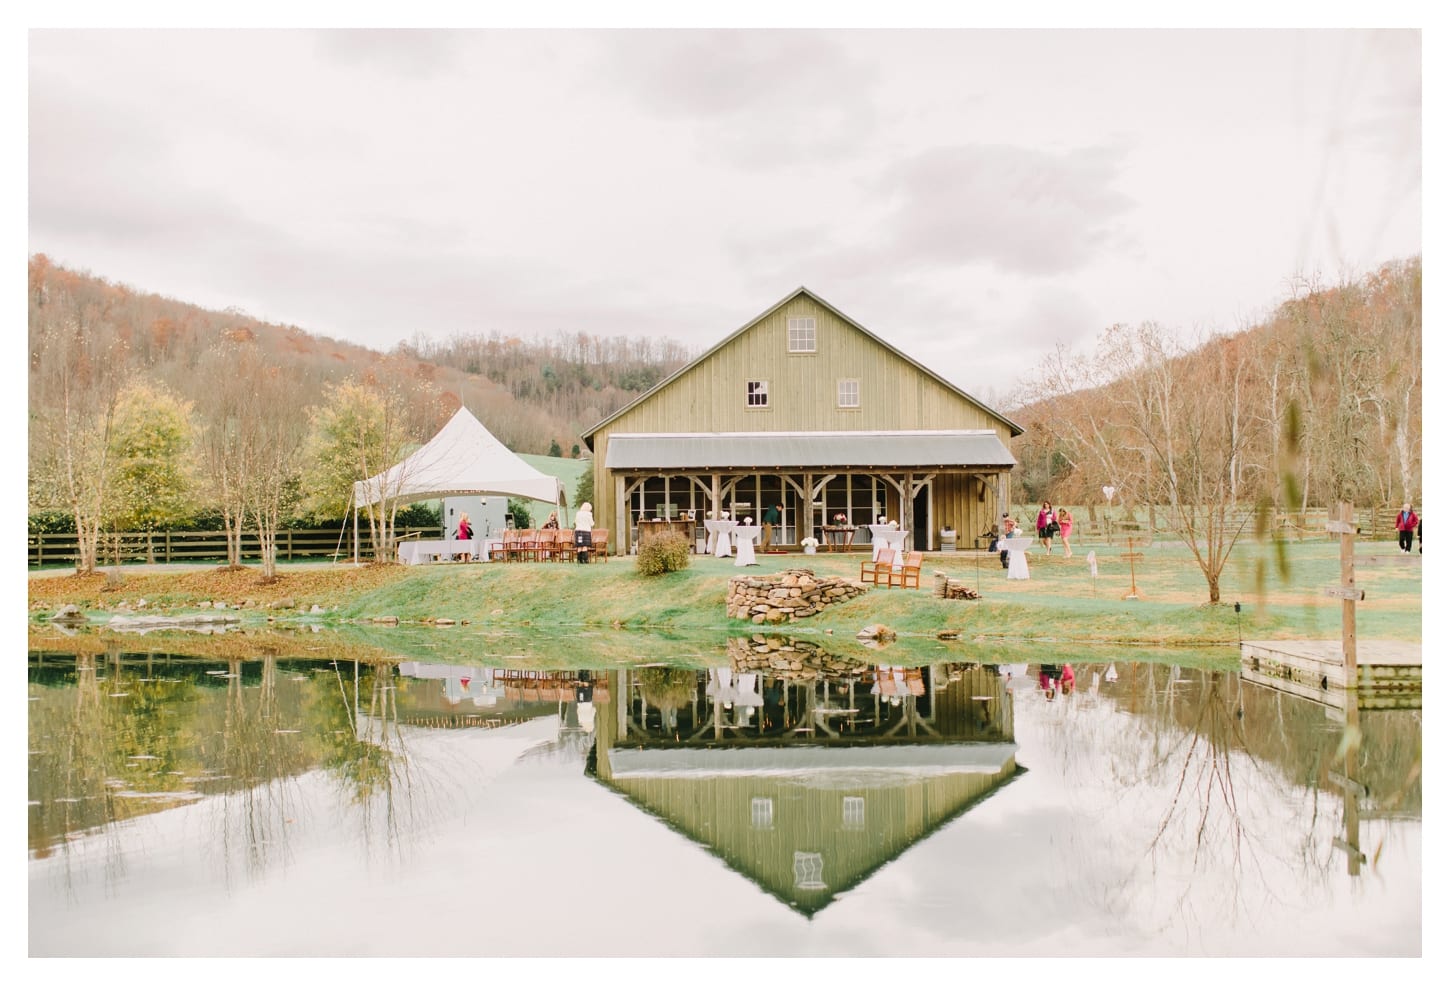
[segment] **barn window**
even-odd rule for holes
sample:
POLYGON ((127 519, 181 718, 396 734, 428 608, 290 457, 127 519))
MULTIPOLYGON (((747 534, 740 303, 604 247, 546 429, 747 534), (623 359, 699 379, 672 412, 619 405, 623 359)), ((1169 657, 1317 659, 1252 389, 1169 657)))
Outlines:
POLYGON ((843 797, 842 806, 842 825, 845 830, 852 831, 862 831, 865 827, 865 798, 857 796, 843 797))
POLYGON ((751 826, 755 829, 771 829, 773 825, 773 798, 756 797, 751 799, 751 826))
POLYGON ((812 353, 816 351, 816 323, 813 317, 807 318, 788 318, 788 351, 792 353, 812 353))
POLYGON ((795 886, 799 889, 825 889, 827 885, 823 881, 823 858, 821 854, 796 851, 794 855, 793 867, 795 879, 795 886))
POLYGON ((860 408, 860 389, 859 380, 853 379, 840 379, 838 383, 838 408, 860 408))
POLYGON ((747 399, 747 407, 756 408, 768 407, 768 381, 747 381, 746 395, 747 399))

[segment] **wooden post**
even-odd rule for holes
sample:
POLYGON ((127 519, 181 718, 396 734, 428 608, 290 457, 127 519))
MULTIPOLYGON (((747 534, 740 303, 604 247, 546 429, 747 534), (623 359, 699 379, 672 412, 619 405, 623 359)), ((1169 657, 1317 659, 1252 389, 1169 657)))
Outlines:
MULTIPOLYGON (((1354 645, 1354 597, 1347 596, 1340 604, 1340 634, 1344 647, 1344 688, 1353 690, 1359 688, 1359 656, 1354 645)), ((1340 585, 1349 590, 1354 590, 1354 509, 1347 503, 1340 502, 1340 585)))
POLYGON ((1143 557, 1142 553, 1134 552, 1134 538, 1130 535, 1127 540, 1128 552, 1124 555, 1130 562, 1130 573, 1131 585, 1128 593, 1122 598, 1135 600, 1143 598, 1136 584, 1135 562, 1137 558, 1143 557))

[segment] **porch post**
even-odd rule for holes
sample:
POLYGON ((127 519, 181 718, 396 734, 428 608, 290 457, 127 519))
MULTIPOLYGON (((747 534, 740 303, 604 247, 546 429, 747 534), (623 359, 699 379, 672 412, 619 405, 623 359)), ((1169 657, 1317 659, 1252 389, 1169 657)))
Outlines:
POLYGON ((628 509, 625 476, 621 473, 615 473, 615 521, 616 553, 620 555, 629 555, 629 542, 628 509))

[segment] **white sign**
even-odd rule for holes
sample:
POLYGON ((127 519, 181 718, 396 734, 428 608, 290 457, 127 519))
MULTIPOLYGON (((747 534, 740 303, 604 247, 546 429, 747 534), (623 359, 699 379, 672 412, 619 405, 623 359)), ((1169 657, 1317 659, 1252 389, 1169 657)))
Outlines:
POLYGON ((1116 491, 1116 486, 1105 486, 1101 488, 1106 499, 1111 502, 1116 491))

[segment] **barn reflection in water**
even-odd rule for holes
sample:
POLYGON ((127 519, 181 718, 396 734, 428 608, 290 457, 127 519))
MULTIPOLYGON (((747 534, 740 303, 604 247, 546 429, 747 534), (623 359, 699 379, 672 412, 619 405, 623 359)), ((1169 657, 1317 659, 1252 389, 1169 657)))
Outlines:
POLYGON ((1011 708, 1003 677, 990 665, 943 665, 915 668, 854 663, 797 640, 759 637, 731 641, 727 662, 709 670, 651 667, 609 672, 606 687, 595 690, 594 747, 590 764, 599 781, 705 847, 787 905, 810 915, 1018 775, 1011 708))

